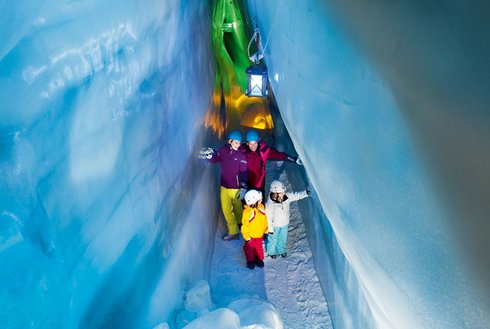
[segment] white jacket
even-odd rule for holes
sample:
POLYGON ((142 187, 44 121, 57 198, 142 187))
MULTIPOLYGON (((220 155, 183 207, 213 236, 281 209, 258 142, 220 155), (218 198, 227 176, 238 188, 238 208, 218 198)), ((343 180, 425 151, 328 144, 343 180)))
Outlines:
POLYGON ((274 227, 281 227, 289 225, 290 219, 290 204, 291 202, 300 200, 304 198, 309 197, 305 190, 301 192, 286 193, 287 199, 281 203, 275 202, 269 197, 265 205, 268 222, 269 232, 274 233, 274 227))

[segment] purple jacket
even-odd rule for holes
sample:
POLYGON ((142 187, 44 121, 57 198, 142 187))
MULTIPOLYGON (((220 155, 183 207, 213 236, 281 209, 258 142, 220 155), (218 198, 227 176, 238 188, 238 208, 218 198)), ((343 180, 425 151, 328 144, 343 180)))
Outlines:
POLYGON ((208 160, 213 163, 221 162, 221 176, 220 185, 226 188, 239 189, 237 188, 245 187, 248 180, 247 163, 247 157, 239 147, 238 151, 233 150, 229 144, 226 144, 217 151, 213 153, 212 158, 208 160))

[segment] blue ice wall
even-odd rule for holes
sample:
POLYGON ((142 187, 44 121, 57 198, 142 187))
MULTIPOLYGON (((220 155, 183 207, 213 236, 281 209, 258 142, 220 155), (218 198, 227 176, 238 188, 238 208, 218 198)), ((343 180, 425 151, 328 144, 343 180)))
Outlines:
POLYGON ((316 207, 310 210, 309 239, 315 254, 319 274, 329 302, 329 308, 336 328, 488 328, 490 321, 490 221, 490 143, 490 40, 489 5, 486 1, 430 3, 423 1, 264 1, 248 0, 250 16, 257 19, 266 52, 269 79, 287 130, 304 163, 309 178, 316 191, 316 207))
POLYGON ((0 6, 0 188, 0 315, 2 328, 147 328, 170 319, 181 298, 182 287, 205 275, 216 217, 215 169, 211 172, 195 159, 196 149, 201 146, 202 118, 208 109, 214 81, 213 57, 209 45, 209 4, 205 1, 45 1, 35 4, 30 1, 2 2, 0 6), (205 213, 201 211, 202 204, 210 205, 205 213))

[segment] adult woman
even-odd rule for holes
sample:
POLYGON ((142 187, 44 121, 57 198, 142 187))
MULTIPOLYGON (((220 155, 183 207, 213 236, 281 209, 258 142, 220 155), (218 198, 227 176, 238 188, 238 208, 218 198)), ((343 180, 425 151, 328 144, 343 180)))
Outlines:
POLYGON ((248 179, 247 164, 246 154, 242 152, 241 148, 242 136, 241 132, 234 130, 229 133, 227 143, 216 151, 211 148, 206 148, 201 151, 200 157, 206 159, 212 163, 221 163, 220 198, 222 210, 224 216, 227 224, 228 233, 223 236, 223 240, 231 240, 238 239, 238 223, 240 223, 242 218, 243 205, 239 197, 240 188, 246 188, 248 179))

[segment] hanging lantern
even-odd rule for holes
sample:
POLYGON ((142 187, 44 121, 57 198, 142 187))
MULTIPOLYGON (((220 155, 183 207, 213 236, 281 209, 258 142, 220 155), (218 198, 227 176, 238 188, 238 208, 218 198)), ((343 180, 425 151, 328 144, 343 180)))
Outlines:
POLYGON ((248 79, 248 83, 246 93, 247 96, 252 97, 265 97, 268 95, 267 84, 268 80, 267 75, 267 69, 262 66, 254 65, 247 68, 246 72, 248 79))
POLYGON ((254 33, 247 47, 247 51, 249 58, 254 64, 246 69, 246 73, 248 78, 248 82, 247 89, 245 94, 250 97, 265 97, 268 95, 267 84, 268 80, 267 75, 267 70, 265 66, 259 66, 260 61, 264 56, 264 48, 262 47, 260 35, 257 25, 256 26, 254 33), (250 45, 255 41, 256 47, 256 52, 250 56, 250 45))

